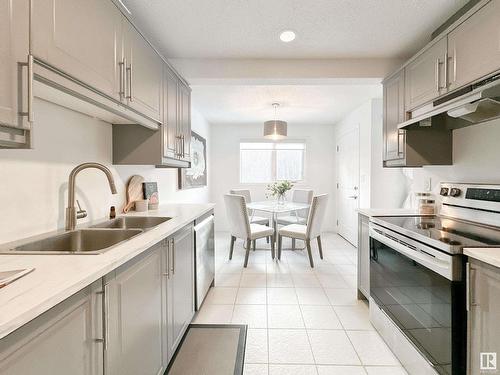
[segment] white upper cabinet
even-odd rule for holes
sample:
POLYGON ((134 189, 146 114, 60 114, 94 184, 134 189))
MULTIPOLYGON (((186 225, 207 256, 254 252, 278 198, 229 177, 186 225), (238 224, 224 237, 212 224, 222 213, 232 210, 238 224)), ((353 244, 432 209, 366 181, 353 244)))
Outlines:
POLYGON ((124 18, 123 22, 124 28, 124 54, 126 98, 129 106, 135 109, 139 112, 161 122, 162 88, 163 61, 150 45, 128 21, 124 18))
POLYGON ((120 81, 119 62, 121 47, 122 15, 111 1, 95 0, 33 0, 32 23, 32 52, 35 57, 107 95, 119 100, 120 81))
POLYGON ((24 127, 25 116, 19 116, 19 112, 25 112, 28 110, 27 105, 27 87, 28 69, 26 65, 28 60, 29 48, 29 1, 25 0, 0 0, 0 35, 2 39, 0 46, 0 125, 20 127, 24 127), (21 81, 18 77, 22 77, 21 81))
POLYGON ((447 75, 447 38, 445 37, 438 41, 418 56, 405 67, 405 109, 408 111, 412 110, 419 106, 436 98, 441 94, 446 92, 447 87, 446 73, 447 75))
POLYGON ((496 0, 492 0, 455 29, 448 34, 448 53, 452 60, 450 66, 450 90, 456 89, 473 81, 481 78, 500 69, 500 1, 496 0))

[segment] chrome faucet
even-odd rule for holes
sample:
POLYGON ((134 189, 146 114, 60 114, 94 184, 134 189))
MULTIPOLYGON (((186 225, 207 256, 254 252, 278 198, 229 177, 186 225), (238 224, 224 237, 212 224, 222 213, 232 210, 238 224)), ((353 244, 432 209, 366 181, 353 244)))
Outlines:
POLYGON ((71 172, 69 176, 68 189, 68 205, 66 209, 66 230, 74 230, 76 226, 77 219, 87 217, 87 212, 81 208, 79 202, 77 202, 78 206, 78 211, 76 211, 75 204, 75 180, 78 173, 83 170, 89 168, 95 168, 100 170, 106 175, 112 194, 116 194, 117 193, 115 184, 114 179, 110 170, 105 166, 99 163, 91 162, 83 163, 75 167, 71 172))

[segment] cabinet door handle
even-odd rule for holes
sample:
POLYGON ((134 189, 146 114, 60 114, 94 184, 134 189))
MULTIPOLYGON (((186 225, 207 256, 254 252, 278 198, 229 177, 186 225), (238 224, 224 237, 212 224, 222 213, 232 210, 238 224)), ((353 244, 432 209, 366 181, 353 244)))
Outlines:
POLYGON ((170 241, 166 239, 165 241, 164 239, 164 246, 166 246, 166 252, 167 250, 166 257, 166 263, 167 261, 166 267, 166 271, 163 275, 167 277, 168 280, 170 277, 170 272, 169 274, 170 268, 170 241))
POLYGON ((28 119, 28 122, 31 123, 34 121, 33 108, 33 88, 34 68, 33 55, 29 54, 28 57, 28 97, 27 101, 28 107, 27 115, 28 119))
POLYGON ((105 284, 103 290, 103 301, 104 299, 103 308, 103 314, 104 334, 104 338, 103 336, 104 344, 104 350, 108 350, 109 332, 109 313, 110 315, 109 306, 109 289, 108 284, 105 284))
POLYGON ((440 67, 441 63, 439 58, 440 57, 436 58, 435 68, 436 70, 435 75, 435 79, 436 91, 438 91, 439 92, 441 87, 440 84, 440 67))
POLYGON ((133 100, 132 92, 133 82, 133 72, 132 61, 129 66, 126 69, 127 82, 128 92, 128 96, 126 97, 131 103, 133 100))
POLYGON ((124 58, 118 63, 119 67, 119 93, 120 99, 123 99, 125 96, 126 95, 125 90, 125 69, 126 59, 124 58))
POLYGON ((19 65, 23 66, 27 66, 27 112, 19 111, 19 116, 26 116, 29 123, 33 123, 34 118, 33 111, 33 90, 34 68, 34 59, 32 54, 27 54, 27 63, 20 63, 19 65))
POLYGON ((446 89, 448 86, 448 54, 449 53, 445 52, 444 57, 444 78, 445 82, 443 87, 441 88, 446 89))
POLYGON ((175 275, 175 243, 173 237, 171 240, 171 256, 172 256, 171 271, 172 275, 175 275))
POLYGON ((404 151, 402 149, 400 139, 402 139, 404 144, 405 140, 405 131, 403 130, 399 130, 398 128, 397 143, 397 148, 398 156, 400 155, 404 155, 404 151))

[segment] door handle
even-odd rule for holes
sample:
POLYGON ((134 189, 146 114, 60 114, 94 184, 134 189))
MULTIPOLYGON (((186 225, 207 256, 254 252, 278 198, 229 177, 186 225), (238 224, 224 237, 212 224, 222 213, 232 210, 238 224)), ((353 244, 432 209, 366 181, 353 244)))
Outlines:
POLYGON ((356 199, 359 197, 355 195, 351 195, 353 196, 348 196, 348 198, 352 199, 356 199))

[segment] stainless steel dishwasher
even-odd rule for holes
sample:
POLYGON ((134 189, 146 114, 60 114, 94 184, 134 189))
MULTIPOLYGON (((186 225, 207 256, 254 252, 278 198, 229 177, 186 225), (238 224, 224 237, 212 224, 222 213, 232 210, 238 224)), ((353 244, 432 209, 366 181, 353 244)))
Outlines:
POLYGON ((215 271, 215 247, 214 224, 214 215, 212 211, 195 220, 195 224, 194 228, 195 234, 195 290, 196 311, 200 308, 207 293, 214 281, 215 271))

